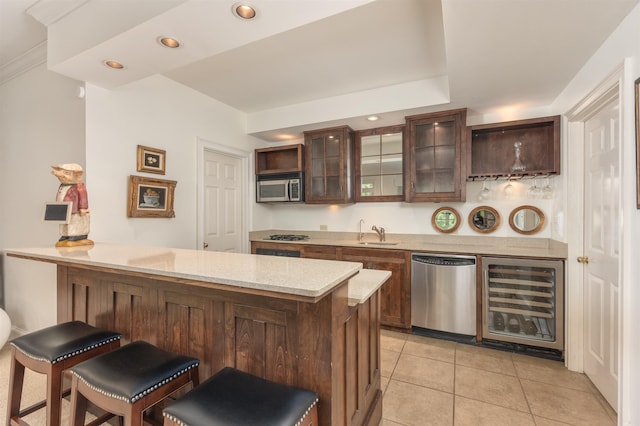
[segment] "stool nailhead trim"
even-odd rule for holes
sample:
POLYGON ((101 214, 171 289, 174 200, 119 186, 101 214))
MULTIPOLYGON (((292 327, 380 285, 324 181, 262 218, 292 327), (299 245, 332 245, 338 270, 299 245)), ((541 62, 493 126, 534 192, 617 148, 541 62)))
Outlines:
MULTIPOLYGON (((121 339, 121 335, 117 337, 113 337, 84 348, 72 352, 67 354, 64 354, 54 359, 50 364, 53 364, 78 355, 104 345, 121 339)), ((45 358, 36 356, 25 351, 18 347, 15 343, 11 342, 11 345, 28 357, 34 360, 39 361, 50 362, 45 358)))
POLYGON ((295 425, 296 426, 300 426, 305 418, 309 413, 313 407, 317 404, 318 400, 318 398, 316 398, 316 399, 307 409, 302 417, 295 425))
POLYGON ((167 414, 163 413, 164 417, 165 417, 172 421, 180 426, 189 426, 179 419, 172 415, 167 414))
MULTIPOLYGON (((313 407, 317 404, 318 400, 318 398, 316 398, 316 399, 307 409, 302 417, 296 422, 294 426, 300 426, 313 407)), ((164 413, 163 412, 164 417, 165 417, 181 426, 190 426, 181 420, 172 415, 164 413)))
POLYGON ((91 389, 108 397, 126 402, 131 404, 162 386, 184 374, 191 369, 199 365, 197 362, 183 369, 169 377, 163 379, 159 382, 130 398, 120 395, 107 392, 88 383, 82 376, 78 375, 75 371, 70 371, 91 389))

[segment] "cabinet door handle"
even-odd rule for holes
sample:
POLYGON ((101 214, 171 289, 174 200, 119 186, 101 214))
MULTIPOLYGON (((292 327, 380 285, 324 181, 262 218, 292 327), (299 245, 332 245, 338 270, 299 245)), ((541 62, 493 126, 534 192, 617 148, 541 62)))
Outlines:
POLYGON ((588 256, 584 257, 580 256, 581 257, 577 257, 578 264, 579 263, 583 263, 587 264, 589 263, 589 259, 588 256))
POLYGON ((205 249, 209 247, 209 244, 205 242, 203 244, 203 248, 205 249))

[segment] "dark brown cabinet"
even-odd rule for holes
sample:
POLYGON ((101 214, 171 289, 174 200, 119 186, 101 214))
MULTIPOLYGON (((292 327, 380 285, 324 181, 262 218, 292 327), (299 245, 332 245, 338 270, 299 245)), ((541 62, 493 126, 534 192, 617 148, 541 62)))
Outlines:
POLYGON ((468 170, 467 180, 489 177, 552 175, 560 174, 560 115, 538 118, 498 123, 469 126, 467 130, 468 170))
POLYGON ((371 249, 361 249, 344 247, 339 260, 361 262, 365 269, 385 270, 393 272, 391 276, 381 289, 381 305, 380 320, 383 325, 405 329, 411 328, 410 269, 410 261, 408 252, 397 250, 371 249))
POLYGON ((465 178, 466 152, 464 148, 466 125, 466 109, 453 110, 410 116, 406 117, 406 134, 403 152, 405 168, 404 185, 405 201, 412 202, 430 201, 434 202, 447 201, 464 201, 466 185, 464 183, 465 178))
POLYGON ((347 125, 333 128, 304 132, 305 138, 305 183, 306 203, 327 204, 337 204, 353 202, 353 156, 354 132, 347 125))
POLYGON ((337 260, 358 262, 362 263, 365 269, 387 270, 392 272, 391 278, 381 287, 380 302, 380 320, 382 325, 396 328, 411 329, 411 313, 410 308, 411 304, 410 267, 410 253, 403 250, 367 249, 336 246, 272 242, 266 241, 251 241, 251 251, 254 255, 258 249, 272 249, 294 251, 299 253, 300 257, 330 260, 337 260))
POLYGON ((337 249, 335 246, 317 245, 286 243, 277 243, 266 241, 251 241, 251 253, 255 254, 258 249, 286 251, 300 255, 290 257, 312 258, 316 259, 335 260, 337 259, 337 249))
POLYGON ((303 144, 296 144, 269 148, 255 149, 255 172, 257 175, 286 173, 303 171, 304 164, 303 159, 303 144))

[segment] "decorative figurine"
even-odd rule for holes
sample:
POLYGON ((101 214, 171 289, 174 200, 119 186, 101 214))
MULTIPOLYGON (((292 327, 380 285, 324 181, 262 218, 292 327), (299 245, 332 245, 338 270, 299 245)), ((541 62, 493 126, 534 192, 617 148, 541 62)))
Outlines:
POLYGON ((83 170, 80 165, 72 163, 73 164, 63 164, 56 166, 52 166, 52 174, 58 178, 60 182, 57 194, 56 201, 61 202, 72 202, 72 213, 69 223, 59 225, 60 238, 55 247, 65 247, 87 245, 94 245, 93 241, 89 240, 88 237, 90 226, 90 217, 88 207, 88 199, 85 185, 83 182, 83 170))

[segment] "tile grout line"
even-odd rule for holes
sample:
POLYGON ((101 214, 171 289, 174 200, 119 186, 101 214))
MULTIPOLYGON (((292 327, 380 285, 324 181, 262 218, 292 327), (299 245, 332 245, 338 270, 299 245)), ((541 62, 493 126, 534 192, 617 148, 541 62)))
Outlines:
POLYGON ((513 358, 514 354, 512 352, 509 358, 511 362, 519 384, 524 398, 527 404, 527 407, 529 411, 529 414, 534 425, 537 425, 537 422, 533 413, 532 407, 522 382, 522 378, 521 378, 513 358))

